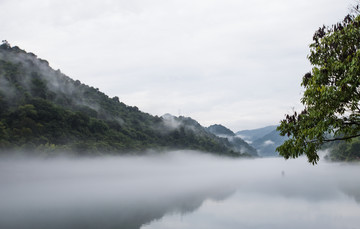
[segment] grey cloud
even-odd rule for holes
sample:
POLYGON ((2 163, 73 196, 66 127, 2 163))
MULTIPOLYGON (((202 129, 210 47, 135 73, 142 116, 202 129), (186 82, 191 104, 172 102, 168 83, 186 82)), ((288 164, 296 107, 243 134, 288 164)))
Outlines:
POLYGON ((323 24, 332 24, 342 19, 352 1, 335 0, 295 1, 276 0, 270 1, 259 0, 255 1, 176 1, 110 1, 46 1, 42 0, 22 1, 2 1, 0 19, 7 22, 2 28, 2 32, 11 43, 36 53, 39 57, 49 60, 50 64, 73 78, 100 89, 111 96, 119 96, 121 100, 153 114, 160 115, 167 112, 176 113, 179 109, 188 111, 187 116, 195 116, 202 123, 228 122, 231 128, 244 128, 257 127, 256 123, 247 125, 247 117, 242 115, 244 109, 251 110, 254 118, 261 119, 256 106, 266 107, 265 113, 275 114, 267 119, 266 124, 273 124, 282 118, 285 109, 295 106, 301 93, 300 82, 302 75, 311 69, 306 57, 313 32, 323 24), (225 103, 235 115, 223 116, 221 112, 217 113, 213 107, 225 103), (247 99, 257 104, 246 107, 237 107, 238 101, 247 99), (209 99, 205 106, 189 105, 193 98, 201 102, 209 99), (215 112, 213 119, 206 116, 210 111, 215 112), (267 106, 263 101, 269 101, 277 106, 267 106), (214 99, 218 94, 222 98, 214 99))

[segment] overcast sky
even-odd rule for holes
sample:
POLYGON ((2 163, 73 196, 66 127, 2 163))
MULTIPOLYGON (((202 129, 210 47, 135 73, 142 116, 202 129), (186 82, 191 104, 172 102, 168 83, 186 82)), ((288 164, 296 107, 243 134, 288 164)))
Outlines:
POLYGON ((161 115, 168 113, 192 117, 205 126, 213 124, 222 124, 235 131, 277 124, 292 108, 301 109, 300 101, 302 90, 300 86, 302 76, 312 68, 306 57, 309 53, 308 46, 316 29, 324 24, 331 25, 343 19, 354 0, 185 0, 16 0, 0 0, 0 40, 7 39, 10 44, 34 53, 40 58, 48 60, 54 69, 60 69, 63 73, 88 85, 96 87, 111 97, 118 96, 122 102, 154 115, 161 115))

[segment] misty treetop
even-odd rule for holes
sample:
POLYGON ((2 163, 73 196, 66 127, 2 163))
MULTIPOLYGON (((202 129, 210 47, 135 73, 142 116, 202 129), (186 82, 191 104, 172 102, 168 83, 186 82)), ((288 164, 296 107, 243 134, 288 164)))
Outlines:
MULTIPOLYGON (((360 110, 359 106, 360 96, 360 16, 351 15, 347 15, 344 20, 330 27, 323 26, 316 31, 313 38, 313 42, 310 46, 310 54, 308 58, 313 67, 310 73, 305 74, 302 81, 302 85, 305 89, 304 94, 301 100, 305 107, 304 111, 287 116, 281 123, 279 129, 282 135, 286 135, 291 138, 277 149, 284 158, 295 157, 303 154, 307 155, 309 162, 316 163, 319 159, 317 152, 324 143, 342 140, 350 140, 360 136, 360 110)), ((357 149, 358 143, 353 146, 357 149)))
POLYGON ((253 156, 259 156, 259 155, 256 149, 238 136, 236 136, 234 132, 222 125, 218 124, 214 124, 206 128, 209 132, 219 137, 227 139, 227 141, 231 144, 227 144, 228 146, 229 147, 235 151, 241 152, 244 151, 249 154, 253 156))
POLYGON ((233 151, 226 139, 219 138, 207 131, 194 120, 182 117, 176 118, 179 125, 172 129, 162 117, 153 116, 140 111, 137 107, 129 106, 119 101, 118 97, 110 98, 96 88, 88 86, 63 74, 60 70, 54 71, 46 60, 39 59, 35 54, 29 53, 17 47, 12 47, 6 40, 0 47, 0 147, 2 151, 23 149, 29 151, 51 153, 63 151, 70 151, 82 154, 118 153, 140 151, 151 148, 156 149, 174 148, 179 149, 191 149, 214 152, 227 155, 240 155, 240 152, 233 151))

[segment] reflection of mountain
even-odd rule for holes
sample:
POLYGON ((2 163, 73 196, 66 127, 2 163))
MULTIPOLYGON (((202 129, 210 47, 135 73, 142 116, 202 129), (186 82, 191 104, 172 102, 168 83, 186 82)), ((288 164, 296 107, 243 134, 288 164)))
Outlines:
POLYGON ((218 162, 222 163, 220 158, 213 158, 205 154, 197 155, 187 152, 169 152, 170 156, 165 155, 121 158, 107 158, 68 160, 31 161, 9 161, 0 163, 1 168, 17 174, 16 176, 0 177, 0 185, 7 184, 0 192, 0 228, 15 229, 23 228, 34 229, 43 228, 64 229, 76 229, 81 228, 96 229, 100 228, 109 229, 117 228, 138 229, 145 224, 160 218, 169 213, 187 213, 197 210, 206 199, 223 200, 235 191, 235 184, 229 184, 225 173, 220 173, 216 170, 218 162), (204 173, 195 173, 199 168, 204 169, 204 173))
MULTIPOLYGON (((239 160, 192 152, 179 151, 161 154, 155 153, 144 156, 124 157, 102 157, 87 159, 83 158, 74 160, 65 159, 33 160, 0 160, 0 198, 0 228, 12 229, 27 228, 52 228, 56 229, 65 228, 71 229, 84 228, 92 229, 103 228, 116 228, 137 229, 168 214, 179 213, 191 213, 201 207, 207 207, 203 204, 207 199, 223 200, 230 203, 225 210, 213 205, 213 210, 218 212, 215 218, 221 221, 224 213, 229 212, 237 218, 240 223, 231 228, 242 228, 249 214, 256 220, 265 220, 264 225, 269 225, 269 209, 281 210, 282 215, 275 211, 274 220, 282 223, 282 227, 273 226, 265 228, 293 228, 294 213, 302 209, 309 215, 319 213, 319 209, 340 212, 350 215, 358 223, 359 207, 355 202, 360 197, 360 177, 353 175, 360 172, 358 164, 353 165, 321 162, 316 166, 309 166, 305 157, 286 161, 280 158, 266 158, 250 160, 243 159, 239 160), (236 203, 226 198, 235 193, 242 200, 236 203), (289 221, 283 225, 285 219, 289 221)), ((251 221, 249 227, 260 228, 251 221)), ((327 227, 299 227, 296 228, 329 228, 327 227)), ((320 211, 323 220, 327 215, 320 211)), ((200 219, 207 221, 214 219, 204 218, 200 219)))
POLYGON ((97 196, 93 196, 93 200, 88 199, 85 204, 80 202, 85 200, 81 197, 79 201, 75 201, 72 203, 68 203, 66 207, 49 206, 47 211, 30 205, 24 207, 25 211, 22 209, 17 212, 18 214, 25 213, 21 216, 17 215, 8 216, 7 214, 0 216, 0 228, 21 228, 34 229, 43 228, 64 229, 62 228, 73 229, 83 228, 92 229, 97 229, 101 228, 106 229, 122 228, 131 229, 139 229, 143 225, 155 220, 162 218, 166 214, 174 212, 183 214, 192 212, 199 208, 205 200, 209 199, 220 200, 232 195, 233 191, 215 191, 213 190, 205 191, 199 192, 182 193, 181 195, 170 195, 160 196, 152 193, 146 198, 140 195, 138 200, 133 199, 129 202, 119 195, 118 199, 114 198, 111 202, 96 202, 97 196), (41 215, 36 212, 31 211, 30 207, 40 211, 41 215))
POLYGON ((241 137, 250 142, 250 145, 257 149, 260 156, 277 156, 276 148, 282 144, 287 138, 287 137, 280 136, 278 131, 276 129, 277 126, 269 126, 267 127, 251 130, 238 131, 236 134, 241 137))
POLYGON ((221 125, 217 124, 208 127, 207 130, 213 134, 217 136, 228 140, 228 146, 234 150, 236 152, 246 153, 251 155, 254 156, 258 156, 256 149, 255 149, 242 139, 229 129, 221 125))

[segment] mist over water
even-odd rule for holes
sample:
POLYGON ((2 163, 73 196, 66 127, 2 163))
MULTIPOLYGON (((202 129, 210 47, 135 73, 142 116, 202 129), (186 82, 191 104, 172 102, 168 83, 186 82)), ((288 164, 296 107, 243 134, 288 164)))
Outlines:
POLYGON ((360 164, 327 163, 322 160, 319 165, 313 166, 307 163, 304 158, 286 161, 281 158, 249 159, 236 159, 221 157, 190 151, 175 151, 165 153, 134 156, 91 158, 24 159, 4 158, 0 159, 0 228, 141 228, 146 229, 157 228, 357 228, 360 223, 360 164))

